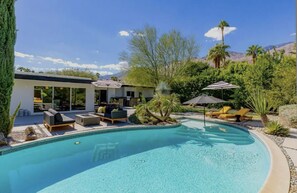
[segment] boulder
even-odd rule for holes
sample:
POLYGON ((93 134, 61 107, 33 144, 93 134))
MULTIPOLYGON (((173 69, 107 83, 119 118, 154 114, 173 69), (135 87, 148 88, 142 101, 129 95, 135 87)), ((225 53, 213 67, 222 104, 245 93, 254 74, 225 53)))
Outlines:
POLYGON ((8 142, 3 133, 1 131, 0 136, 0 146, 8 145, 8 142))
POLYGON ((293 104, 291 105, 287 105, 279 107, 279 123, 286 127, 293 128, 297 128, 297 104, 293 104))

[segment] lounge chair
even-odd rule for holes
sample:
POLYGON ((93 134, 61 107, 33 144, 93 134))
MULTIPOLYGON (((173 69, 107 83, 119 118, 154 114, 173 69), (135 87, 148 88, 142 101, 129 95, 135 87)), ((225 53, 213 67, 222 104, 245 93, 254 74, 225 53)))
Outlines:
POLYGON ((236 112, 232 114, 220 114, 218 118, 225 120, 231 119, 233 118, 237 118, 237 121, 247 120, 251 120, 253 118, 250 116, 245 115, 251 110, 246 108, 242 108, 236 112))
POLYGON ((53 127, 58 127, 67 126, 71 125, 74 129, 75 124, 75 120, 68 117, 52 109, 47 110, 49 111, 44 111, 44 116, 43 123, 46 128, 51 132, 53 127))
POLYGON ((231 108, 230 106, 224 106, 224 107, 219 110, 220 111, 212 112, 208 112, 207 111, 206 116, 213 117, 217 117, 222 114, 227 114, 228 112, 231 108))

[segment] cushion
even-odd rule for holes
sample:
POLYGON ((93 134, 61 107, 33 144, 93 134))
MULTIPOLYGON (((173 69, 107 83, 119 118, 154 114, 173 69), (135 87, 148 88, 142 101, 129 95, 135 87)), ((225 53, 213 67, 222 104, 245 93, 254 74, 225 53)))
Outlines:
POLYGON ((105 113, 110 114, 112 112, 113 108, 110 106, 106 106, 105 113))
POLYGON ((118 112, 120 110, 116 108, 111 111, 112 112, 118 112))
POLYGON ((102 107, 99 107, 97 112, 100 113, 105 113, 102 111, 106 108, 102 107))
POLYGON ((53 109, 49 109, 48 111, 52 114, 54 115, 55 122, 63 122, 63 119, 60 113, 59 113, 53 109))

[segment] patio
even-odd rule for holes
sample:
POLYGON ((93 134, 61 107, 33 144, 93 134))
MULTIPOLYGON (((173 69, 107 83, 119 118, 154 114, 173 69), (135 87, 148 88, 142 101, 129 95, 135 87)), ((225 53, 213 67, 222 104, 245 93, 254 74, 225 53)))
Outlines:
MULTIPOLYGON (((119 127, 126 126, 130 124, 129 122, 115 122, 115 124, 110 123, 112 122, 106 121, 100 121, 100 125, 96 125, 84 126, 75 123, 75 128, 69 126, 57 128, 50 132, 44 127, 43 122, 43 116, 41 113, 40 115, 36 115, 20 117, 17 117, 15 121, 14 127, 11 133, 12 140, 11 143, 12 144, 20 143, 24 142, 24 132, 26 128, 32 126, 36 132, 39 138, 49 137, 53 136, 64 135, 88 131, 101 129, 109 127, 119 127)), ((75 119, 75 115, 81 114, 85 114, 88 112, 80 113, 76 113, 70 112, 72 113, 65 113, 65 115, 71 118, 75 119)), ((128 116, 134 113, 135 109, 126 107, 128 108, 123 109, 127 110, 128 116)))

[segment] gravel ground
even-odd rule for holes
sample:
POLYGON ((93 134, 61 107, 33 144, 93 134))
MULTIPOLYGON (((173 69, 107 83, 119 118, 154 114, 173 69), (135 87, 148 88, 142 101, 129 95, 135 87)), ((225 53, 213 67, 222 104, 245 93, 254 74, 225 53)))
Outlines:
POLYGON ((282 146, 283 143, 285 139, 285 137, 276 136, 267 134, 264 132, 264 128, 262 127, 253 127, 246 125, 244 126, 246 126, 253 130, 255 130, 262 133, 268 137, 276 143, 280 148, 284 154, 288 162, 289 167, 290 171, 290 193, 297 193, 297 172, 295 168, 294 164, 289 156, 285 150, 282 146))

